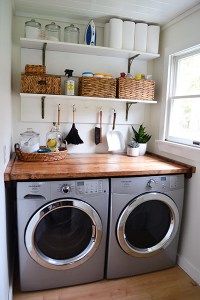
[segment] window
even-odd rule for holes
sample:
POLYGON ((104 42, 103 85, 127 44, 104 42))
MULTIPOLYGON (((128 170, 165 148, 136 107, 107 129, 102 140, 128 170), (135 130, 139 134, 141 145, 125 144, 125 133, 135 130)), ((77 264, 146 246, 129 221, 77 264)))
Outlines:
POLYGON ((171 65, 170 72, 170 76, 168 92, 168 111, 166 131, 166 140, 173 142, 200 147, 200 48, 193 50, 187 50, 181 53, 174 54, 170 56, 171 65))

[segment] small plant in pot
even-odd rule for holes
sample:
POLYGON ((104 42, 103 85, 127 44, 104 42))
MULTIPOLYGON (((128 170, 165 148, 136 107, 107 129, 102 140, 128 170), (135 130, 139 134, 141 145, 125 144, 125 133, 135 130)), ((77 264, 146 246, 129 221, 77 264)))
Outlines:
POLYGON ((133 157, 139 156, 139 144, 133 140, 133 141, 130 142, 127 147, 127 155, 130 156, 135 156, 133 157))
POLYGON ((132 139, 139 144, 139 155, 145 155, 147 146, 147 142, 150 140, 151 136, 152 135, 150 135, 146 132, 146 128, 141 124, 138 131, 135 130, 133 126, 132 127, 135 137, 132 139))

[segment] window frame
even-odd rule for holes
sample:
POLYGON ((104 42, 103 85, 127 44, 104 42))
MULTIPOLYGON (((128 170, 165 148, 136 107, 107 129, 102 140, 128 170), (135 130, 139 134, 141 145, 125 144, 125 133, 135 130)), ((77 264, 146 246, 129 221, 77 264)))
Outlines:
POLYGON ((178 100, 182 101, 184 99, 191 99, 200 98, 200 94, 188 95, 182 95, 176 96, 175 94, 177 83, 177 76, 178 64, 179 60, 188 57, 192 56, 196 54, 200 54, 200 45, 199 45, 168 55, 168 68, 169 66, 168 72, 167 83, 166 104, 166 115, 165 122, 164 139, 166 142, 170 142, 187 146, 195 147, 200 148, 200 141, 199 139, 199 144, 195 144, 193 143, 197 141, 179 138, 171 136, 169 135, 170 121, 172 106, 173 100, 178 100))

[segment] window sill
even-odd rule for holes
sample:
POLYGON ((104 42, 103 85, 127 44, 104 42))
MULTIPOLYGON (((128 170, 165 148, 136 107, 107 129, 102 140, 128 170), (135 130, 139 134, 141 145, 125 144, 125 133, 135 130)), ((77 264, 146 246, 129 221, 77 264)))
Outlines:
POLYGON ((158 140, 156 140, 156 146, 158 149, 160 151, 175 155, 188 159, 195 161, 200 161, 200 148, 198 148, 190 146, 178 144, 173 142, 158 140))

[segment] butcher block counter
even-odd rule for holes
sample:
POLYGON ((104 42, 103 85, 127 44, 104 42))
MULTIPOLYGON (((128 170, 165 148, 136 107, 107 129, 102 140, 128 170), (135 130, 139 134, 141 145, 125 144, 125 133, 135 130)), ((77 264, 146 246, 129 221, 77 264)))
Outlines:
POLYGON ((79 178, 92 178, 115 177, 138 176, 169 174, 185 174, 189 178, 195 171, 195 167, 194 167, 170 160, 169 159, 151 154, 146 154, 145 156, 133 157, 129 157, 125 155, 107 154, 69 154, 68 159, 55 162, 23 162, 14 157, 9 163, 5 173, 5 181, 41 180, 79 178))

